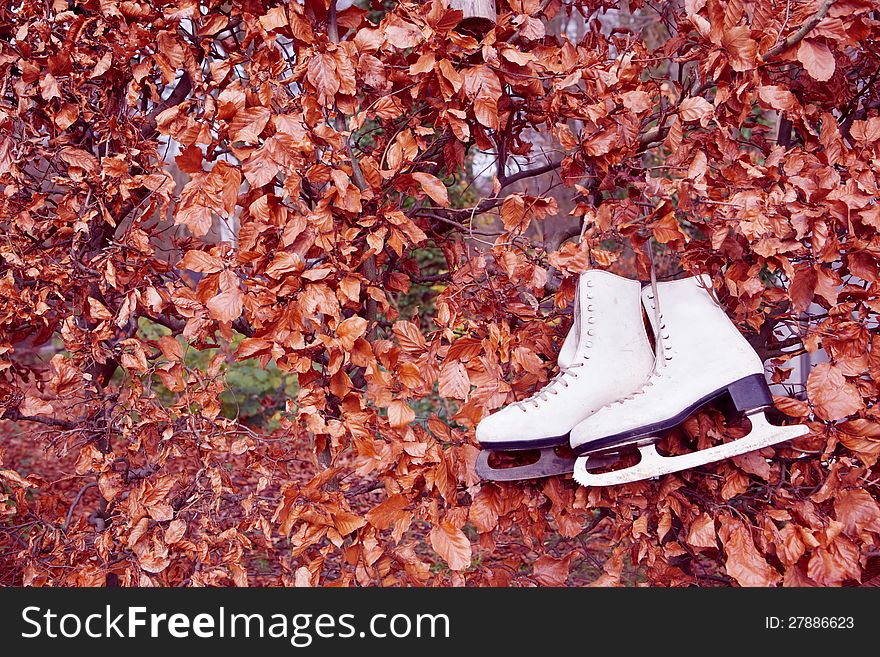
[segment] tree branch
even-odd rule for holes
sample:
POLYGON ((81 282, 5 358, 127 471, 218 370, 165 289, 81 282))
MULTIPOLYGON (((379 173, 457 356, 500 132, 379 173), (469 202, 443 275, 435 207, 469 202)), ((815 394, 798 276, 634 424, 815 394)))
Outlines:
POLYGON ((191 76, 184 70, 175 88, 168 98, 158 103, 146 116, 147 120, 142 130, 143 136, 147 138, 152 137, 157 130, 157 124, 156 117, 164 111, 181 103, 192 90, 193 86, 191 76))
POLYGON ((551 162, 541 166, 525 170, 509 176, 505 175, 499 178, 499 182, 503 188, 526 178, 537 176, 556 170, 561 166, 561 160, 557 162, 551 162))
POLYGON ((25 421, 41 423, 46 425, 60 427, 66 429, 77 429, 77 424, 68 421, 55 418, 36 416, 24 415, 16 408, 8 408, 1 417, 4 419, 14 421, 25 421))
POLYGON ((85 493, 90 489, 98 486, 98 482, 89 482, 81 488, 75 497, 67 512, 65 521, 62 526, 62 530, 66 531, 71 523, 74 511, 78 505, 85 493))
POLYGON ((797 44, 804 39, 809 32, 824 18, 830 8, 836 0, 824 0, 818 11, 805 23, 795 32, 782 42, 771 49, 762 56, 762 60, 766 62, 797 44))

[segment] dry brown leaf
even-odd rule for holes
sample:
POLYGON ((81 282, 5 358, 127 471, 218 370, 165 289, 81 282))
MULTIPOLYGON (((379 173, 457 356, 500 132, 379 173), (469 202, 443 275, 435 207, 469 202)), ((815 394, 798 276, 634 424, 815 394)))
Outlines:
POLYGON ((459 529, 447 522, 443 521, 433 527, 430 533, 430 540, 433 550, 445 560, 451 570, 456 571, 464 570, 470 567, 472 555, 470 542, 465 534, 459 529))

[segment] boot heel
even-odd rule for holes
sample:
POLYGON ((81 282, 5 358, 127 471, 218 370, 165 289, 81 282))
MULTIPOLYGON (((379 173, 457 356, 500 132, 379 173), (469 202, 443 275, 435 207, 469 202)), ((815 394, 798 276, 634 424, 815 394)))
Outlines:
POLYGON ((773 407, 772 396, 763 374, 754 374, 738 380, 730 384, 727 389, 734 407, 739 413, 748 413, 773 407))

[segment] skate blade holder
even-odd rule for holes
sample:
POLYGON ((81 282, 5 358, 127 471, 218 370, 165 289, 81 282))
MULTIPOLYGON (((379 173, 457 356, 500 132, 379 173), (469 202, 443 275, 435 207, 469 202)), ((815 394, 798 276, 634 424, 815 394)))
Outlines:
MULTIPOLYGON (((560 455, 557 451, 557 447, 546 447, 533 450, 522 450, 523 452, 532 451, 538 451, 538 460, 532 463, 507 467, 493 467, 490 462, 490 457, 494 454, 516 454, 516 451, 483 449, 478 455, 475 466, 475 472, 482 479, 488 481, 508 482, 543 478, 573 473, 576 457, 560 455)), ((616 461, 617 457, 613 455, 594 456, 592 464, 609 465, 616 461)))
POLYGON ((606 465, 586 455, 578 457, 575 462, 573 474, 576 482, 584 486, 613 486, 652 478, 721 461, 803 436, 810 432, 806 425, 775 426, 769 423, 763 409, 746 416, 752 425, 748 435, 733 441, 687 454, 672 456, 662 456, 657 450, 653 442, 639 447, 640 460, 636 465, 619 470, 602 473, 591 473, 588 468, 596 468, 606 465))

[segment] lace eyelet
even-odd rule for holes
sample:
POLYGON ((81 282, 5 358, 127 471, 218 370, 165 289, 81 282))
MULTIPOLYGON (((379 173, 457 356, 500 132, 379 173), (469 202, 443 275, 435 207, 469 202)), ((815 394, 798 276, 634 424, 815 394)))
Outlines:
POLYGON ((595 333, 594 330, 590 329, 587 331, 587 335, 592 336, 594 336, 595 333))

